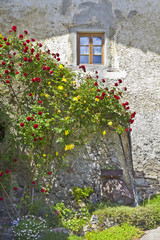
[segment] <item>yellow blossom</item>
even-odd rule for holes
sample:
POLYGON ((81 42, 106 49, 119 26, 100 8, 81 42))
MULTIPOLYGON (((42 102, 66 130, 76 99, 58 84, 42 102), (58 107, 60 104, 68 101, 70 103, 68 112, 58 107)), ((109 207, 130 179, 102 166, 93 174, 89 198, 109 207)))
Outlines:
POLYGON ((99 102, 99 98, 95 98, 95 101, 99 102))
POLYGON ((43 157, 46 157, 46 154, 43 154, 43 157))
POLYGON ((68 130, 65 130, 65 134, 66 136, 70 133, 69 132, 68 130))
POLYGON ((81 115, 81 118, 83 118, 83 115, 81 115))
POLYGON ((66 97, 69 95, 65 94, 63 95, 66 97))
POLYGON ((36 95, 34 94, 36 93, 32 93, 32 96, 36 95))
POLYGON ((86 101, 83 102, 86 103, 86 101))
POLYGON ((76 97, 79 99, 81 99, 81 96, 79 95, 76 97))
POLYGON ((65 117, 66 120, 70 119, 68 118, 70 117, 65 117))
POLYGON ((49 96, 49 94, 47 94, 44 96, 48 98, 49 96))
POLYGON ((48 215, 45 216, 48 217, 48 215))
POLYGON ((73 81, 70 83, 75 84, 76 84, 76 81, 73 81))
POLYGON ((67 144, 69 145, 65 145, 65 151, 69 150, 74 149, 74 144, 67 144))
POLYGON ((58 89, 63 90, 63 86, 58 86, 58 89))
POLYGON ((59 108, 58 113, 61 113, 61 110, 59 108))
POLYGON ((59 66, 60 69, 63 69, 63 65, 61 63, 59 66))
POLYGON ((87 106, 86 111, 89 111, 88 107, 87 106))
POLYGON ((111 126, 112 126, 112 122, 108 122, 108 125, 111 126))
POLYGON ((40 96, 43 96, 44 94, 45 93, 41 93, 40 96))
POLYGON ((52 82, 48 82, 48 85, 52 84, 50 83, 52 82))
POLYGON ((58 154, 60 153, 56 152, 56 156, 60 155, 58 154))
POLYGON ((106 135, 106 131, 104 129, 103 134, 104 135, 106 135))
POLYGON ((74 101, 78 101, 78 98, 76 97, 73 98, 74 101))
POLYGON ((67 82, 66 78, 62 78, 62 80, 63 82, 67 82))

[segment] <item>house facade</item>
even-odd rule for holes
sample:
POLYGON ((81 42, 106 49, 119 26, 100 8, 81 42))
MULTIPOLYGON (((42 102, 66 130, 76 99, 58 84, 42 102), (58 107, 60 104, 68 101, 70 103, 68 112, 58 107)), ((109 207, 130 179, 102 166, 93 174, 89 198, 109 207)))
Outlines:
MULTIPOLYGON (((159 102, 160 96, 160 29, 159 25, 160 7, 159 0, 53 0, 6 0, 0 2, 0 28, 2 36, 7 34, 12 25, 16 25, 19 33, 23 33, 24 29, 28 30, 30 36, 42 43, 44 50, 50 49, 52 52, 60 54, 61 62, 78 71, 78 65, 83 63, 86 67, 86 71, 92 73, 98 70, 99 78, 105 78, 109 82, 113 82, 120 78, 123 80, 122 86, 127 88, 125 97, 129 101, 131 111, 136 111, 136 115, 131 134, 132 142, 132 153, 134 169, 136 173, 136 181, 140 192, 153 193, 160 192, 160 106, 159 102)), ((100 169, 107 158, 114 162, 118 162, 119 166, 123 168, 123 163, 121 163, 122 153, 120 153, 118 140, 109 132, 106 140, 107 144, 107 151, 104 146, 100 152, 93 146, 83 151, 87 154, 82 154, 79 160, 89 158, 87 163, 92 164, 91 172, 95 177, 87 179, 89 185, 93 185, 93 179, 96 180, 96 174, 93 174, 93 169, 100 169)), ((83 160, 73 179, 73 170, 70 182, 79 182, 83 185, 82 179, 76 175, 79 171, 80 176, 84 170, 85 166, 83 160)), ((66 175, 64 175, 55 188, 59 190, 66 175)), ((73 169, 77 169, 75 161, 72 165, 73 169)), ((86 169, 86 174, 90 171, 86 169)))

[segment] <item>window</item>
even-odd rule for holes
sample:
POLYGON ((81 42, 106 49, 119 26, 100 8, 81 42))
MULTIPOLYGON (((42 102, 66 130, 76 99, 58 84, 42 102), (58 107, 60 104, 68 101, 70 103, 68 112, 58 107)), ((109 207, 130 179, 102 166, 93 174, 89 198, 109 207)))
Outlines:
POLYGON ((104 33, 78 33, 78 36, 77 41, 78 39, 77 48, 78 52, 77 53, 77 64, 104 64, 104 33))

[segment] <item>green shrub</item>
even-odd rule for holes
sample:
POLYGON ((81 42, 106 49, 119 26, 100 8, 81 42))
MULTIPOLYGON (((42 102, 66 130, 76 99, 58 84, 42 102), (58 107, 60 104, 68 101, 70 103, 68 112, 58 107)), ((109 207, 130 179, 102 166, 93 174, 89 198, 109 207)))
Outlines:
POLYGON ((88 187, 84 188, 85 189, 79 188, 74 186, 72 189, 72 193, 74 197, 77 201, 85 200, 90 195, 93 193, 93 189, 90 188, 92 187, 88 187))
POLYGON ((143 234, 143 232, 139 229, 133 226, 131 226, 127 224, 124 224, 120 226, 115 226, 108 229, 104 230, 100 232, 90 232, 85 235, 85 240, 130 240, 134 238, 132 237, 141 237, 143 234))

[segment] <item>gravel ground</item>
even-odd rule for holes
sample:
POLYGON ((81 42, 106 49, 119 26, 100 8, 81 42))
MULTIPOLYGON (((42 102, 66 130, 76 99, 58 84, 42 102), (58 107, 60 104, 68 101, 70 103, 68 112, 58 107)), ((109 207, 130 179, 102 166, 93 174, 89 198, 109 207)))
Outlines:
POLYGON ((158 227, 158 228, 146 231, 145 235, 143 235, 143 237, 139 240, 160 240, 160 227, 158 227))

